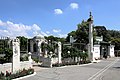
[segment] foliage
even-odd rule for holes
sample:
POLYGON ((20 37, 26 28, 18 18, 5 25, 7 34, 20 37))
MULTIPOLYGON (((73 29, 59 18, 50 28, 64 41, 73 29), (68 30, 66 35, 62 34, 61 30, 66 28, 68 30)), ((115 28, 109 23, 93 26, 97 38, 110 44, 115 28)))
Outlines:
POLYGON ((0 80, 10 80, 21 77, 32 74, 34 73, 34 69, 30 68, 28 69, 24 69, 15 73, 11 74, 13 73, 6 71, 5 75, 2 71, 0 74, 0 80))
POLYGON ((109 35, 110 33, 111 38, 120 38, 120 31, 114 30, 107 30, 108 32, 109 35))
POLYGON ((71 46, 70 51, 71 58, 74 58, 78 56, 79 54, 78 55, 79 52, 77 48, 73 47, 72 48, 71 46))
POLYGON ((76 31, 72 31, 69 33, 68 34, 67 38, 66 36, 66 41, 69 42, 70 42, 70 36, 74 37, 75 39, 76 37, 76 31))
POLYGON ((26 56, 21 56, 20 59, 20 61, 28 61, 28 55, 24 55, 26 56))
POLYGON ((70 51, 70 48, 66 46, 63 46, 62 54, 61 54, 63 58, 67 58, 71 57, 70 53, 67 52, 70 51))
POLYGON ((75 62, 66 62, 58 64, 59 63, 56 64, 51 65, 54 67, 66 66, 75 65, 87 64, 92 62, 88 60, 85 61, 75 62))
POLYGON ((4 59, 5 57, 6 62, 10 62, 12 58, 13 52, 12 54, 12 49, 5 49, 5 54, 4 59))
POLYGON ((88 53, 86 52, 80 52, 77 48, 73 47, 69 47, 65 46, 63 48, 62 57, 65 58, 71 58, 75 59, 75 57, 79 57, 83 60, 84 60, 85 62, 88 57, 88 53), (69 52, 68 53, 68 51, 69 51, 69 52))
MULTIPOLYGON (((5 48, 4 50, 5 56, 4 57, 0 57, 0 64, 7 63, 7 62, 11 62, 13 53, 12 54, 12 49, 5 48)), ((2 50, 2 49, 1 48, 1 50, 2 50)))
POLYGON ((112 44, 115 45, 115 50, 120 50, 120 38, 112 38, 111 41, 112 44))
POLYGON ((79 55, 78 55, 83 61, 87 61, 86 60, 88 57, 88 53, 86 52, 79 52, 79 55))
POLYGON ((26 37, 22 36, 21 36, 16 37, 20 40, 20 50, 23 51, 27 51, 28 43, 28 39, 26 37))
POLYGON ((103 36, 103 41, 108 42, 110 41, 111 37, 111 36, 105 27, 106 26, 95 26, 94 29, 95 27, 96 35, 99 36, 103 36))
POLYGON ((47 36, 49 37, 45 36, 45 39, 49 41, 50 39, 51 42, 56 41, 58 42, 59 40, 62 44, 63 43, 65 42, 65 38, 61 38, 53 36, 47 36))
MULTIPOLYGON (((83 21, 76 26, 78 27, 77 30, 73 31, 67 34, 69 35, 67 37, 66 40, 68 43, 71 35, 73 37, 76 39, 76 43, 83 43, 88 44, 89 40, 89 26, 88 22, 84 21, 83 21)), ((95 39, 96 33, 94 32, 94 28, 93 31, 93 37, 95 42, 95 39)), ((93 27, 94 27, 94 26, 93 25, 93 27)))
MULTIPOLYGON (((50 55, 50 53, 51 51, 54 55, 55 53, 55 49, 59 48, 58 47, 58 45, 56 41, 51 41, 51 40, 47 43, 49 44, 44 44, 44 42, 41 46, 42 50, 44 53, 46 49, 49 55, 50 55)), ((55 56, 56 56, 56 55, 55 54, 55 56)))
POLYGON ((84 43, 88 43, 89 39, 88 41, 89 30, 89 26, 87 22, 82 21, 82 23, 77 25, 78 27, 77 31, 76 29, 76 34, 77 36, 76 37, 77 41, 75 42, 84 43))
POLYGON ((39 59, 37 58, 32 58, 37 64, 39 61, 39 59))

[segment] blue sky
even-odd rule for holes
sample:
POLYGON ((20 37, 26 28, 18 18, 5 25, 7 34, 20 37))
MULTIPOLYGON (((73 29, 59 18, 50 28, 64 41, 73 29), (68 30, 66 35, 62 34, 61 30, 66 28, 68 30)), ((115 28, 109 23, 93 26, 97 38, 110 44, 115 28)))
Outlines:
POLYGON ((47 36, 52 35, 60 37, 64 37, 70 32, 77 29, 77 26, 75 26, 83 20, 87 20, 89 16, 89 13, 91 10, 94 18, 94 25, 104 25, 108 29, 120 30, 119 25, 120 27, 120 0, 78 0, 0 0, 0 36, 8 36, 12 37, 19 36, 34 37, 32 36, 38 35, 47 36))

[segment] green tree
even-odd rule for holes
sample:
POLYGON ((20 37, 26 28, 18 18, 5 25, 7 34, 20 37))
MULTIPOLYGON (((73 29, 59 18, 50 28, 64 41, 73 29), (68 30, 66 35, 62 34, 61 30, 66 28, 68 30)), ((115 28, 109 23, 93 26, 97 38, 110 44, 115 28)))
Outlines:
MULTIPOLYGON (((4 57, 0 57, 0 63, 3 63, 1 64, 6 63, 7 63, 12 61, 12 56, 13 54, 12 49, 6 48, 5 47, 4 52, 5 56, 4 57)), ((1 48, 1 50, 2 50, 2 49, 1 48)))
POLYGON ((106 30, 108 31, 108 35, 109 33, 111 37, 114 38, 120 38, 120 31, 114 30, 106 30))
POLYGON ((67 51, 70 51, 70 47, 64 46, 63 45, 62 51, 62 55, 61 53, 62 57, 63 58, 67 58, 71 57, 71 54, 67 51))
POLYGON ((27 38, 23 36, 19 36, 17 37, 20 41, 20 50, 23 51, 27 51, 28 43, 28 38, 27 38))
POLYGON ((86 44, 90 41, 88 39, 89 31, 89 27, 88 22, 86 22, 82 21, 82 23, 77 25, 78 27, 78 29, 76 31, 76 36, 77 34, 76 39, 77 39, 76 42, 82 43, 86 43, 86 44))
POLYGON ((76 37, 76 31, 70 31, 72 32, 68 33, 68 36, 66 38, 66 42, 70 42, 70 36, 74 37, 75 39, 76 37))
POLYGON ((111 42, 114 46, 115 44, 115 50, 120 50, 120 38, 112 38, 111 42))
POLYGON ((100 37, 101 36, 103 36, 103 41, 109 42, 111 38, 111 36, 105 27, 106 26, 95 26, 94 28, 96 32, 96 35, 100 37))

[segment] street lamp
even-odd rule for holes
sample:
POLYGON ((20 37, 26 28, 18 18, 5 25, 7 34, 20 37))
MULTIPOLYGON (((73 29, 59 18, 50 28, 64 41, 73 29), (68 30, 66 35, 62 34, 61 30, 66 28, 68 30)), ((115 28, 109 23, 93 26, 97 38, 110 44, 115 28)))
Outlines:
POLYGON ((50 59, 52 57, 52 53, 54 52, 50 51, 50 59))

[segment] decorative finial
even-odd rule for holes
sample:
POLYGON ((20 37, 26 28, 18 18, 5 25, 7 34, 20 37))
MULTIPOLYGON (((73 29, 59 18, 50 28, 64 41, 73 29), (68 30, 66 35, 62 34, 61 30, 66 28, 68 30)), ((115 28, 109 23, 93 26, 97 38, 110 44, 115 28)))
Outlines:
POLYGON ((86 21, 91 22, 92 21, 93 23, 93 19, 92 12, 90 12, 89 19, 86 21))
POLYGON ((92 17, 92 12, 90 10, 90 17, 92 17))

